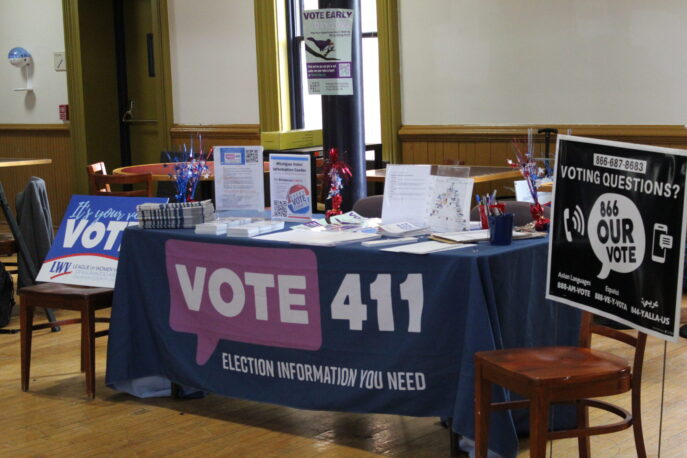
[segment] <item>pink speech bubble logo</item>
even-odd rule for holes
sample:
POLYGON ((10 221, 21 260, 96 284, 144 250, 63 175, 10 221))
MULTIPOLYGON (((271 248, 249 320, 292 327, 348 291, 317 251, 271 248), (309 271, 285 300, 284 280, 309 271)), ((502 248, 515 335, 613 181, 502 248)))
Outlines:
POLYGON ((199 365, 205 364, 221 339, 279 347, 312 350, 318 350, 322 343, 317 265, 316 255, 311 250, 305 249, 247 247, 172 240, 166 242, 166 265, 170 291, 170 326, 174 331, 194 333, 198 338, 196 361, 199 365))

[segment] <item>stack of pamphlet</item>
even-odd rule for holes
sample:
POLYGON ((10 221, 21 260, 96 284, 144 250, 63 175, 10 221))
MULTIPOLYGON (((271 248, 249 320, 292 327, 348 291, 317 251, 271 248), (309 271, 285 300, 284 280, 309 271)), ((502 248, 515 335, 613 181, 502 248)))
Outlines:
POLYGON ((154 203, 146 203, 137 206, 137 219, 140 227, 144 228, 167 229, 193 228, 198 224, 214 220, 216 219, 214 208, 211 199, 200 202, 166 203, 162 204, 154 203))
POLYGON ((247 224, 229 227, 227 231, 227 236, 234 237, 253 237, 260 234, 264 234, 284 229, 284 221, 268 220, 263 220, 261 221, 255 221, 247 224))
POLYGON ((202 223, 195 225, 195 233, 199 234, 222 235, 226 235, 229 227, 239 226, 251 223, 253 219, 249 217, 222 217, 209 222, 202 223))
POLYGON ((428 234, 430 230, 429 226, 421 226, 408 222, 396 222, 398 223, 383 224, 379 226, 378 231, 379 234, 390 237, 407 237, 428 234))

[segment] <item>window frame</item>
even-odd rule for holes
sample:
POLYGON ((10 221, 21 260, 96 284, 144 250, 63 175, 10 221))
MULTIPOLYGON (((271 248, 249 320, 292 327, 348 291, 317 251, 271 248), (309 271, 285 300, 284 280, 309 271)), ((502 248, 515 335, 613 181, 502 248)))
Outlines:
MULTIPOLYGON (((286 2, 282 0, 254 0, 260 115, 260 131, 288 130, 291 125, 291 112, 288 64, 288 45, 286 37, 286 29, 280 19, 285 17, 286 2)), ((398 21, 398 0, 377 0, 377 35, 379 51, 380 105, 383 157, 386 162, 400 162, 401 158, 398 135, 401 125, 400 73, 398 21)))

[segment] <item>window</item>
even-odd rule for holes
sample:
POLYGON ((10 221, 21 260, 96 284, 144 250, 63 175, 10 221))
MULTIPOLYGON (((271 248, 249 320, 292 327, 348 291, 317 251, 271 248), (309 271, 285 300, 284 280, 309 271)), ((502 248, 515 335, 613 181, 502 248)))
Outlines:
MULTIPOLYGON (((322 129, 321 96, 308 94, 306 64, 302 26, 302 11, 318 9, 318 0, 286 0, 286 35, 288 62, 291 129, 322 129)), ((380 103, 379 84, 379 46, 378 42, 376 0, 361 0, 362 49, 363 69, 363 85, 365 128, 365 144, 381 143, 380 103)))

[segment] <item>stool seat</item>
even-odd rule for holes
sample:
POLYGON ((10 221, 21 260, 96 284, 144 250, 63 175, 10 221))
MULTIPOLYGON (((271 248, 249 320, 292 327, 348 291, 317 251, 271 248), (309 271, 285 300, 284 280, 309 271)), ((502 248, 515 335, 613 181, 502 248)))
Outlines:
POLYGON ((56 283, 43 283, 22 288, 19 292, 20 300, 21 360, 21 382, 23 391, 28 391, 30 375, 30 369, 32 334, 34 330, 68 324, 81 323, 81 370, 85 372, 86 380, 86 390, 90 399, 94 398, 95 392, 95 338, 106 335, 108 331, 95 332, 95 322, 109 322, 109 318, 95 318, 94 311, 111 307, 113 294, 113 289, 109 288, 68 285, 56 283), (79 311, 81 315, 80 319, 65 320, 37 325, 33 324, 34 311, 35 307, 79 311))

